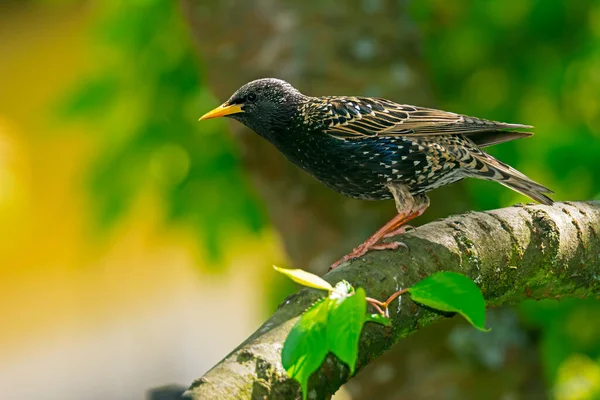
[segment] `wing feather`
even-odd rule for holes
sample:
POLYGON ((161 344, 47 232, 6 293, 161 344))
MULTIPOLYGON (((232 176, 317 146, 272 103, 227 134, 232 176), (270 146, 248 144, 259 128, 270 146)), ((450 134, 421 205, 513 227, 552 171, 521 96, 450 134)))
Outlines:
POLYGON ((341 139, 347 139, 378 135, 393 136, 424 136, 461 134, 480 139, 482 145, 488 145, 531 135, 527 132, 509 132, 516 129, 529 129, 533 126, 518 124, 513 124, 487 120, 434 109, 394 103, 389 100, 359 97, 321 97, 322 110, 326 110, 328 114, 326 132, 341 139), (494 132, 494 135, 481 135, 486 132, 494 132))

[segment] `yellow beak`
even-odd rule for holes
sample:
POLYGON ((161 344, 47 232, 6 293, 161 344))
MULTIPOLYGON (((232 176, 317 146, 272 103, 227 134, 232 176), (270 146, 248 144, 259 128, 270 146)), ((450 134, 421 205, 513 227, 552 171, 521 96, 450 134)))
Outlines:
POLYGON ((204 120, 208 119, 221 117, 233 114, 245 112, 242 109, 242 105, 239 104, 229 105, 225 103, 220 106, 210 111, 198 119, 200 120, 204 120))

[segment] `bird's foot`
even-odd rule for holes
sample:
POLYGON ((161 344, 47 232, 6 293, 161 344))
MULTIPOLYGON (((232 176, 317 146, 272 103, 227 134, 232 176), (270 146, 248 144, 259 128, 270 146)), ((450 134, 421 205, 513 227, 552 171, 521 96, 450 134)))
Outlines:
POLYGON ((411 230, 415 228, 409 225, 402 225, 394 230, 385 234, 383 237, 386 238, 394 237, 405 233, 409 230, 411 230))
POLYGON ((360 257, 372 250, 394 250, 400 247, 409 248, 405 243, 398 241, 382 243, 378 242, 373 242, 373 240, 368 240, 356 248, 350 253, 346 255, 339 260, 332 264, 329 269, 330 271, 336 268, 342 264, 346 262, 360 257))

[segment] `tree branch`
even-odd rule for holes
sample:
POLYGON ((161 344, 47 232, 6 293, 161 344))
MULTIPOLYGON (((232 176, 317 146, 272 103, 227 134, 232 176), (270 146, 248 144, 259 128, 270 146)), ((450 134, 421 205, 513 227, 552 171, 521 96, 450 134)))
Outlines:
MULTIPOLYGON (((363 287, 369 296, 383 300, 401 288, 409 287, 434 272, 444 270, 460 272, 472 278, 480 287, 488 305, 515 304, 525 299, 559 298, 567 296, 587 297, 600 295, 600 202, 558 203, 551 207, 540 205, 516 206, 488 212, 472 212, 432 222, 402 235, 410 250, 372 252, 324 276, 332 285, 344 278, 356 287, 363 287)), ((295 399, 299 394, 299 386, 287 376, 280 363, 280 352, 287 334, 301 313, 324 293, 310 289, 304 289, 285 300, 271 318, 242 344, 191 386, 187 393, 195 399, 295 399)), ((390 307, 392 326, 387 328, 372 324, 366 324, 361 337, 357 371, 404 337, 441 318, 439 314, 419 306, 404 296, 390 307)), ((331 355, 309 381, 309 399, 326 399, 350 378, 348 368, 331 355)))

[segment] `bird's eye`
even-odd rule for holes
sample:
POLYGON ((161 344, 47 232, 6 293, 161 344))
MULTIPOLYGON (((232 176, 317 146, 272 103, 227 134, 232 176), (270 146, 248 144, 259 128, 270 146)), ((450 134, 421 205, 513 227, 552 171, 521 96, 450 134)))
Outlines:
POLYGON ((254 93, 249 93, 247 96, 247 101, 251 103, 255 102, 257 99, 257 95, 254 93))

